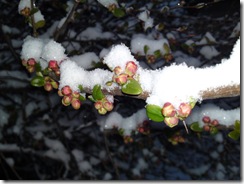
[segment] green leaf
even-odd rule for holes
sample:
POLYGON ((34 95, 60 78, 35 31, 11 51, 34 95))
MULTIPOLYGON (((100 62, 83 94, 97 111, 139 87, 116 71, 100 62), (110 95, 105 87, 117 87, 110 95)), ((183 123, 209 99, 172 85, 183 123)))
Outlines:
POLYGON ((192 131, 197 132, 201 132, 204 130, 202 129, 204 128, 200 127, 198 122, 195 122, 191 124, 190 127, 192 131))
POLYGON ((32 15, 39 11, 39 9, 37 8, 33 8, 32 10, 31 8, 30 15, 32 15))
POLYGON ((83 90, 83 86, 82 85, 78 85, 78 89, 80 90, 81 93, 83 90))
POLYGON ((156 105, 152 105, 150 104, 146 106, 146 113, 149 119, 151 119, 153 121, 158 122, 162 122, 164 119, 164 117, 161 112, 161 107, 160 107, 156 105))
POLYGON ((150 49, 148 45, 145 45, 144 48, 144 52, 146 55, 149 49, 150 49))
POLYGON ((168 44, 166 42, 165 44, 164 42, 163 47, 165 51, 165 54, 169 54, 170 52, 170 48, 168 44))
POLYGON ((36 73, 37 72, 41 72, 42 68, 41 70, 41 66, 40 63, 36 63, 35 66, 36 73))
POLYGON ((155 52, 154 50, 154 54, 155 58, 160 58, 162 56, 160 50, 156 50, 155 52))
POLYGON ((45 80, 44 82, 44 78, 40 76, 35 76, 31 81, 31 85, 36 87, 40 87, 44 86, 45 80))
POLYGON ((240 134, 240 121, 238 120, 236 120, 234 126, 235 131, 239 132, 240 134))
POLYGON ((93 87, 92 96, 94 100, 100 100, 104 98, 105 97, 103 93, 102 94, 101 86, 100 85, 96 85, 93 87))
POLYGON ((212 135, 216 135, 218 133, 218 129, 215 127, 211 127, 210 130, 210 134, 212 135))
POLYGON ((122 86, 122 92, 126 94, 133 95, 138 95, 142 93, 142 89, 139 82, 132 78, 128 79, 126 83, 122 86))
POLYGON ((121 8, 115 8, 112 13, 113 13, 114 16, 118 18, 125 16, 125 11, 121 8))
POLYGON ((86 100, 85 96, 81 95, 79 97, 80 102, 81 101, 85 101, 86 100))
POLYGON ((234 130, 230 132, 229 131, 228 135, 230 138, 237 141, 239 139, 240 135, 240 133, 234 130))
POLYGON ((93 102, 97 102, 96 101, 92 96, 93 95, 89 95, 88 98, 90 100, 93 102))
POLYGON ((34 24, 34 25, 36 29, 43 27, 45 24, 45 20, 41 20, 37 22, 34 24))

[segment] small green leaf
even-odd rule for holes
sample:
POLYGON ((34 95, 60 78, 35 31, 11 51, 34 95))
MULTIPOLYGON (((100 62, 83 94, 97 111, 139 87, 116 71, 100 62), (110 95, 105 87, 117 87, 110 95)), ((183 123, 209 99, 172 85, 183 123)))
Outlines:
POLYGON ((146 55, 149 49, 150 49, 148 45, 145 45, 144 48, 144 52, 146 55))
POLYGON ((169 54, 170 52, 170 48, 168 44, 166 42, 165 44, 164 42, 163 47, 165 51, 165 54, 169 54))
POLYGON ((42 68, 41 70, 41 66, 40 63, 36 63, 35 66, 36 73, 37 72, 41 72, 42 68))
POLYGON ((155 58, 160 58, 162 56, 160 50, 156 50, 155 52, 154 50, 154 54, 155 58))
POLYGON ((153 121, 158 122, 162 122, 164 119, 164 117, 161 112, 161 107, 160 107, 156 105, 152 105, 150 104, 146 106, 146 113, 149 119, 151 119, 153 121))
POLYGON ((126 83, 122 86, 122 92, 126 94, 133 95, 138 95, 142 93, 142 89, 139 82, 132 78, 128 79, 126 83))
POLYGON ((78 85, 78 89, 80 90, 81 93, 83 90, 83 86, 82 85, 78 85))
POLYGON ((36 29, 43 27, 45 24, 45 20, 41 20, 37 22, 34 24, 34 25, 36 29))
POLYGON ((31 85, 36 87, 40 87, 44 86, 45 80, 44 82, 44 78, 40 76, 35 76, 31 81, 31 85))
POLYGON ((228 135, 230 138, 237 141, 239 139, 240 135, 240 133, 234 130, 230 132, 229 131, 228 135))
POLYGON ((234 126, 235 131, 239 132, 240 134, 240 121, 238 120, 236 120, 234 126))
POLYGON ((95 85, 93 88, 92 96, 94 100, 100 100, 104 98, 105 97, 103 93, 102 94, 101 86, 99 85, 95 85))
POLYGON ((215 127, 211 127, 210 130, 210 134, 212 135, 216 135, 218 133, 218 129, 215 127))
POLYGON ((32 10, 31 8, 30 15, 32 15, 39 11, 39 9, 37 8, 33 8, 32 10))
POLYGON ((93 95, 89 95, 88 98, 90 100, 93 102, 97 102, 96 101, 92 96, 93 95))
POLYGON ((114 16, 118 18, 125 16, 125 11, 121 8, 115 8, 112 13, 113 13, 114 16))
POLYGON ((85 96, 81 95, 79 97, 80 102, 81 101, 85 101, 86 100, 85 96))
POLYGON ((192 131, 197 132, 201 132, 204 130, 202 129, 204 128, 200 127, 198 122, 195 122, 191 124, 190 127, 192 131))

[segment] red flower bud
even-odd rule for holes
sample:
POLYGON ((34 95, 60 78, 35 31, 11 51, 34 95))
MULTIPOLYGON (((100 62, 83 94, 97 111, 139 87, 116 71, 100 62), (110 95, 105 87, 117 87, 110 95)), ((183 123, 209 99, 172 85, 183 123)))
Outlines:
POLYGON ((177 125, 178 125, 179 119, 176 117, 165 117, 164 121, 166 124, 167 125, 171 128, 177 125))
POLYGON ((98 101, 94 103, 95 108, 98 110, 102 108, 103 106, 101 101, 98 101))
POLYGON ((136 62, 130 61, 128 62, 127 62, 125 70, 125 73, 129 75, 130 77, 135 75, 138 67, 137 66, 135 63, 136 62))
POLYGON ((27 65, 30 66, 35 66, 36 62, 34 58, 31 58, 27 60, 27 65))
POLYGON ((188 117, 191 112, 191 108, 192 109, 190 104, 186 103, 181 103, 179 107, 178 114, 178 116, 184 118, 188 117))
POLYGON ((126 83, 127 81, 128 75, 126 74, 119 74, 121 75, 117 76, 114 78, 115 82, 119 84, 120 85, 122 85, 126 83))
POLYGON ((210 123, 214 126, 215 126, 219 125, 219 121, 215 119, 210 123))
POLYGON ((211 122, 211 120, 209 116, 204 116, 202 119, 203 122, 207 124, 211 122))
POLYGON ((74 109, 78 110, 79 109, 81 105, 81 101, 75 98, 73 98, 71 104, 74 109))
POLYGON ((50 60, 49 63, 48 67, 55 71, 56 70, 58 69, 58 65, 56 60, 50 60))
POLYGON ((50 82, 46 82, 44 85, 44 89, 47 91, 51 91, 53 88, 50 82))
POLYGON ((164 116, 171 117, 175 116, 176 112, 175 108, 174 107, 171 103, 167 102, 166 102, 163 107, 162 109, 162 113, 164 116))
POLYGON ((70 87, 68 86, 64 86, 62 89, 62 94, 66 96, 68 96, 72 94, 72 91, 70 87))

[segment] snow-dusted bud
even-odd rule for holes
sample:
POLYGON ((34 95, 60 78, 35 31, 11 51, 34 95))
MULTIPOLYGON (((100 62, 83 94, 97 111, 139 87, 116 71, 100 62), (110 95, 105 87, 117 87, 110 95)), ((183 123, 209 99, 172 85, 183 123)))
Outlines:
POLYGON ((20 12, 20 14, 26 17, 30 16, 30 13, 31 11, 29 7, 27 7, 23 8, 20 12))
POLYGON ((123 71, 121 67, 119 66, 118 66, 113 69, 115 70, 113 70, 116 75, 120 75, 123 71))
POLYGON ((48 66, 50 69, 54 70, 54 71, 58 69, 58 65, 56 60, 50 60, 48 66))
POLYGON ((50 82, 46 82, 44 85, 44 89, 47 91, 51 91, 53 88, 51 83, 50 82))
POLYGON ((102 102, 104 103, 102 104, 104 108, 108 111, 112 111, 113 109, 113 103, 112 103, 108 101, 104 101, 106 102, 102 102))
POLYGON ((136 62, 130 61, 128 62, 127 62, 125 70, 125 73, 129 75, 130 77, 135 75, 138 67, 135 63, 136 62))
POLYGON ((66 96, 68 96, 72 94, 72 91, 70 87, 68 86, 64 86, 62 89, 62 94, 66 96))
POLYGON ((211 120, 209 116, 204 116, 202 119, 203 122, 207 124, 211 122, 211 120))
POLYGON ((171 117, 175 116, 176 112, 175 108, 174 107, 171 103, 167 102, 166 102, 163 107, 162 109, 162 113, 164 116, 171 117))
POLYGON ((179 119, 176 117, 165 117, 164 121, 168 127, 169 126, 171 128, 177 125, 178 125, 179 119))
POLYGON ((192 108, 190 104, 186 103, 181 103, 179 107, 178 114, 178 116, 184 118, 188 117, 191 112, 192 108))
POLYGON ((64 96, 62 99, 62 104, 66 106, 70 105, 72 100, 72 96, 64 96))
POLYGON ((72 107, 77 110, 79 109, 81 105, 81 101, 79 99, 73 98, 71 102, 72 107))
POLYGON ((126 74, 120 74, 119 76, 115 76, 114 79, 114 81, 120 85, 122 85, 126 83, 128 78, 128 75, 126 74))

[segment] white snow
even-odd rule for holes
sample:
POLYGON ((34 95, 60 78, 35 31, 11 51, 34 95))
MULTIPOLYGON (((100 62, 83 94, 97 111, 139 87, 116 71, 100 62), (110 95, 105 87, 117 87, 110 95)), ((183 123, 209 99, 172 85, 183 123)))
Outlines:
POLYGON ((153 27, 153 22, 154 22, 152 18, 150 16, 150 11, 146 10, 142 11, 144 12, 139 13, 137 17, 138 17, 138 19, 144 22, 144 30, 148 30, 146 29, 153 27))
POLYGON ((159 50, 163 56, 166 52, 162 45, 166 44, 169 45, 167 39, 163 38, 156 40, 152 38, 146 36, 142 34, 136 34, 138 35, 133 35, 131 42, 131 46, 130 46, 132 53, 142 55, 147 55, 144 52, 144 47, 147 45, 149 49, 147 53, 148 54, 153 55, 155 51, 159 50))
POLYGON ((195 42, 197 46, 198 45, 203 45, 211 43, 216 43, 216 39, 214 38, 210 32, 206 32, 203 38, 199 41, 195 42))
POLYGON ((95 54, 97 53, 91 52, 87 52, 81 55, 77 55, 70 57, 70 60, 74 61, 78 64, 77 65, 85 69, 88 69, 94 67, 94 64, 100 61, 99 57, 95 54))
POLYGON ((104 176, 103 180, 111 180, 112 179, 112 175, 110 173, 106 173, 104 176))
POLYGON ((21 10, 23 10, 25 7, 30 8, 31 8, 31 1, 29 0, 20 0, 18 7, 18 11, 20 14, 21 10))
POLYGON ((45 20, 43 15, 41 13, 39 9, 34 15, 34 19, 35 23, 38 23, 40 21, 44 21, 45 20))
POLYGON ((199 53, 200 51, 200 55, 201 53, 206 59, 210 60, 214 57, 219 55, 219 53, 214 46, 204 46, 200 49, 199 53))
POLYGON ((107 8, 111 5, 113 4, 116 5, 117 8, 118 6, 117 0, 96 0, 105 7, 107 8))
POLYGON ((240 22, 238 22, 238 23, 233 30, 230 36, 228 37, 230 38, 239 37, 240 33, 240 22))

